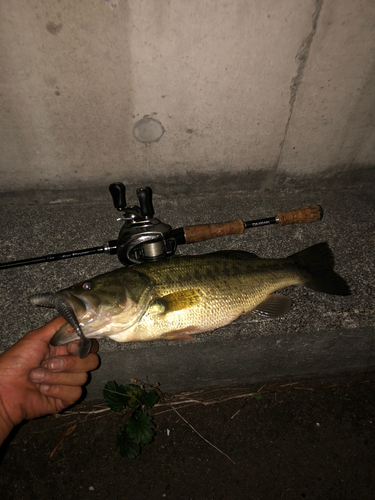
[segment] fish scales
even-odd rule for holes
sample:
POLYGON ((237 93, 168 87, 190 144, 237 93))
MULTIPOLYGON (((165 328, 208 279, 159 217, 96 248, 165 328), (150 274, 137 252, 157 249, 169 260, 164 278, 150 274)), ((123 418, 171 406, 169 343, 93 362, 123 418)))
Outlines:
POLYGON ((261 259, 240 260, 223 255, 209 257, 203 256, 183 257, 176 259, 172 266, 166 261, 161 261, 143 266, 137 270, 153 280, 155 293, 161 297, 185 290, 194 289, 199 295, 200 301, 190 307, 179 310, 157 315, 151 310, 147 311, 135 328, 127 332, 128 338, 134 340, 141 340, 152 337, 157 338, 171 331, 170 337, 180 337, 179 332, 185 329, 189 335, 213 330, 226 325, 238 318, 241 314, 250 312, 266 299, 270 293, 288 286, 303 283, 306 277, 306 272, 293 265, 293 261, 281 263, 277 260, 262 261, 261 259))

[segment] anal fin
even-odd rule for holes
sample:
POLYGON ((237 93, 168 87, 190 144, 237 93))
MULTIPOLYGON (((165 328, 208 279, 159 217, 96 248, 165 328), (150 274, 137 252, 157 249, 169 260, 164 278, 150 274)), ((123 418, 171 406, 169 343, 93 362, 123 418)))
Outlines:
POLYGON ((265 318, 276 318, 282 316, 288 312, 291 306, 291 299, 287 296, 275 294, 271 294, 253 310, 252 309, 251 313, 265 318))

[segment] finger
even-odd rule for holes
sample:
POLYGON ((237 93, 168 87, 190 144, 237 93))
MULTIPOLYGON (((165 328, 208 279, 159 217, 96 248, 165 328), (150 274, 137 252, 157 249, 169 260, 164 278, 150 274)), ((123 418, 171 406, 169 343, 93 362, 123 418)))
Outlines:
POLYGON ((42 368, 31 370, 30 375, 30 380, 35 383, 45 385, 64 385, 72 387, 75 386, 83 386, 87 381, 88 376, 87 372, 83 372, 73 373, 69 372, 57 373, 50 372, 49 370, 42 368))
POLYGON ((67 407, 73 404, 81 397, 82 393, 82 387, 74 387, 62 385, 54 385, 42 384, 39 388, 40 392, 44 395, 62 401, 64 407, 67 407))
POLYGON ((97 354, 90 353, 86 358, 82 359, 75 355, 69 355, 55 356, 51 358, 44 360, 41 365, 42 368, 45 368, 53 372, 60 372, 64 371, 66 372, 70 371, 71 372, 90 371, 94 370, 99 366, 100 360, 97 354))
POLYGON ((94 370, 98 367, 99 363, 99 358, 97 354, 90 354, 86 358, 82 359, 75 355, 71 355, 59 356, 52 358, 43 363, 43 367, 46 368, 52 372, 86 372, 94 370))
MULTIPOLYGON (((78 346, 80 342, 80 340, 76 340, 76 341, 71 342, 64 347, 66 347, 66 351, 70 354, 77 354, 78 352, 78 346)), ((92 346, 90 350, 91 353, 97 353, 99 349, 99 344, 97 340, 96 339, 92 339, 92 346)))

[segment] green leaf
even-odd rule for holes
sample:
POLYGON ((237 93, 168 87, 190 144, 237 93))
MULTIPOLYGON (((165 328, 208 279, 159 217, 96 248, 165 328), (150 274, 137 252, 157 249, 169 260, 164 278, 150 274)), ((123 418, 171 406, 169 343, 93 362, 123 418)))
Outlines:
POLYGON ((262 399, 262 394, 257 394, 253 397, 258 400, 262 399))
POLYGON ((103 394, 105 402, 109 408, 113 411, 117 412, 122 410, 128 406, 130 406, 129 403, 130 399, 126 392, 124 385, 119 385, 114 381, 110 381, 106 383, 106 384, 103 390, 103 394))
POLYGON ((129 407, 133 408, 137 408, 142 405, 143 405, 143 399, 145 391, 141 389, 141 387, 135 384, 129 384, 124 387, 126 388, 125 389, 126 393, 129 398, 129 407))
POLYGON ((139 386, 135 384, 129 384, 125 386, 116 384, 116 381, 109 381, 105 386, 103 393, 106 405, 113 411, 120 411, 127 407, 133 408, 135 409, 141 406, 144 406, 148 409, 153 407, 159 399, 157 392, 152 388, 148 393, 139 386))
POLYGON ((151 417, 146 414, 140 412, 136 412, 125 424, 125 428, 130 439, 137 443, 143 444, 147 444, 151 442, 155 434, 154 431, 155 426, 153 422, 151 417))
POLYGON ((152 389, 148 392, 144 391, 142 402, 146 409, 150 409, 151 408, 158 402, 159 398, 159 397, 157 393, 154 389, 152 389))
POLYGON ((259 388, 259 386, 258 385, 254 385, 251 390, 251 392, 256 393, 258 392, 259 388))
POLYGON ((140 453, 140 448, 139 444, 132 439, 129 435, 126 428, 126 424, 122 427, 121 427, 117 435, 116 446, 117 450, 121 456, 128 458, 136 458, 140 453))

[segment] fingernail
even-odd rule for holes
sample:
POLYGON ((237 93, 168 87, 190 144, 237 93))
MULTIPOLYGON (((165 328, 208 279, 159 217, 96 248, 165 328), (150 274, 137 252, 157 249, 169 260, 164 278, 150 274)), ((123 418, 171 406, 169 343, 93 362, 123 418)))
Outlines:
POLYGON ((44 393, 48 391, 50 387, 50 386, 46 384, 41 384, 39 388, 40 392, 44 393))
POLYGON ((67 343, 66 349, 67 347, 67 352, 70 354, 77 354, 78 347, 78 343, 76 342, 72 342, 68 344, 67 343))
POLYGON ((30 379, 35 382, 39 382, 43 380, 45 377, 46 372, 45 371, 45 370, 40 368, 38 369, 34 369, 30 374, 30 379))
POLYGON ((64 364, 63 360, 60 358, 55 358, 57 359, 52 359, 48 364, 48 369, 52 370, 50 371, 55 371, 59 370, 63 368, 64 364))

